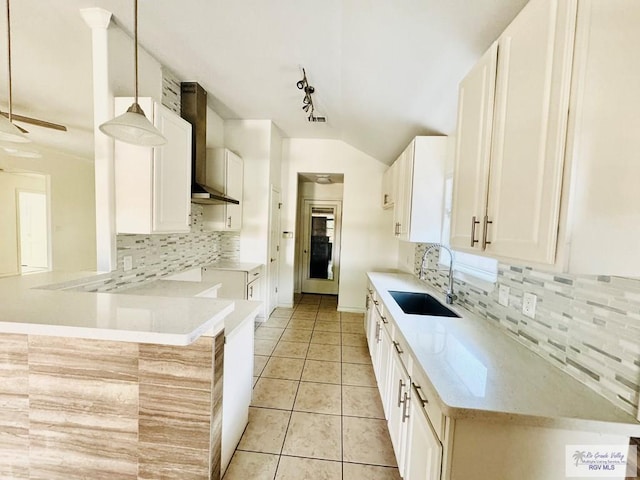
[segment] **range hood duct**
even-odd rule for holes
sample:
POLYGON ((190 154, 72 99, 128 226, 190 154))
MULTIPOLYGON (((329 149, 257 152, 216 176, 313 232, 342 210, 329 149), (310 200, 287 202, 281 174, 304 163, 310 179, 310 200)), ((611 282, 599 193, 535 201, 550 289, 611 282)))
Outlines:
POLYGON ((240 204, 239 200, 227 196, 214 188, 206 185, 206 138, 207 92, 196 82, 181 82, 181 116, 192 125, 192 192, 191 199, 192 203, 213 205, 227 203, 240 204))

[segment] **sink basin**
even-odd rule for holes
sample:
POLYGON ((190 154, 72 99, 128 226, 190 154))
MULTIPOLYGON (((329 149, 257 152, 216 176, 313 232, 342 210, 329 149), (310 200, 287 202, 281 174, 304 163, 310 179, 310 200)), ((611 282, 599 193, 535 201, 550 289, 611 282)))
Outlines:
POLYGON ((425 293, 394 291, 389 291, 389 293, 404 313, 409 314, 452 317, 461 317, 445 306, 432 296, 425 293))

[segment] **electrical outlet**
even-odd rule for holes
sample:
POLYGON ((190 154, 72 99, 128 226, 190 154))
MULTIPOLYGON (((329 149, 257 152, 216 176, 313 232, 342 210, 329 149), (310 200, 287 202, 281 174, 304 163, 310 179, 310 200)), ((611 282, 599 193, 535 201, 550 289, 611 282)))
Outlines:
POLYGON ((531 318, 535 318, 536 304, 537 300, 537 296, 531 293, 524 293, 523 300, 522 309, 522 313, 526 316, 531 318))
POLYGON ((499 287, 498 298, 498 302, 500 305, 507 306, 509 305, 509 299, 510 289, 508 286, 504 285, 500 285, 499 287))
POLYGON ((123 269, 124 271, 128 271, 132 270, 133 266, 132 261, 132 256, 128 255, 123 257, 123 269))

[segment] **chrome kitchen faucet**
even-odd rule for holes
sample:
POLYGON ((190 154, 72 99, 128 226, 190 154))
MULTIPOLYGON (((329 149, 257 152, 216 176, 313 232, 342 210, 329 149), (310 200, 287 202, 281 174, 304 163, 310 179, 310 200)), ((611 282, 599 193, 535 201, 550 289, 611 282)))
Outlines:
MULTIPOLYGON (((429 246, 425 251, 423 255, 420 269, 419 274, 419 279, 424 281, 424 275, 426 271, 425 266, 426 261, 427 263, 427 256, 430 251, 435 248, 444 249, 448 252, 450 257, 448 277, 448 288, 445 295, 446 304, 453 304, 453 301, 457 299, 457 295, 455 295, 453 288, 453 272, 452 268, 453 264, 453 254, 451 250, 443 244, 436 243, 429 246)), ((437 268, 429 270, 438 270, 437 268)))

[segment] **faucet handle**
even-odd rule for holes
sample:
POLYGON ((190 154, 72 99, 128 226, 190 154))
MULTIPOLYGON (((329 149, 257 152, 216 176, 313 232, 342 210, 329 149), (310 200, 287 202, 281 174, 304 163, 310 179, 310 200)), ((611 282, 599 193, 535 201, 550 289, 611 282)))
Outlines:
POLYGON ((458 298, 456 294, 452 292, 448 292, 445 294, 446 304, 450 305, 458 298))

